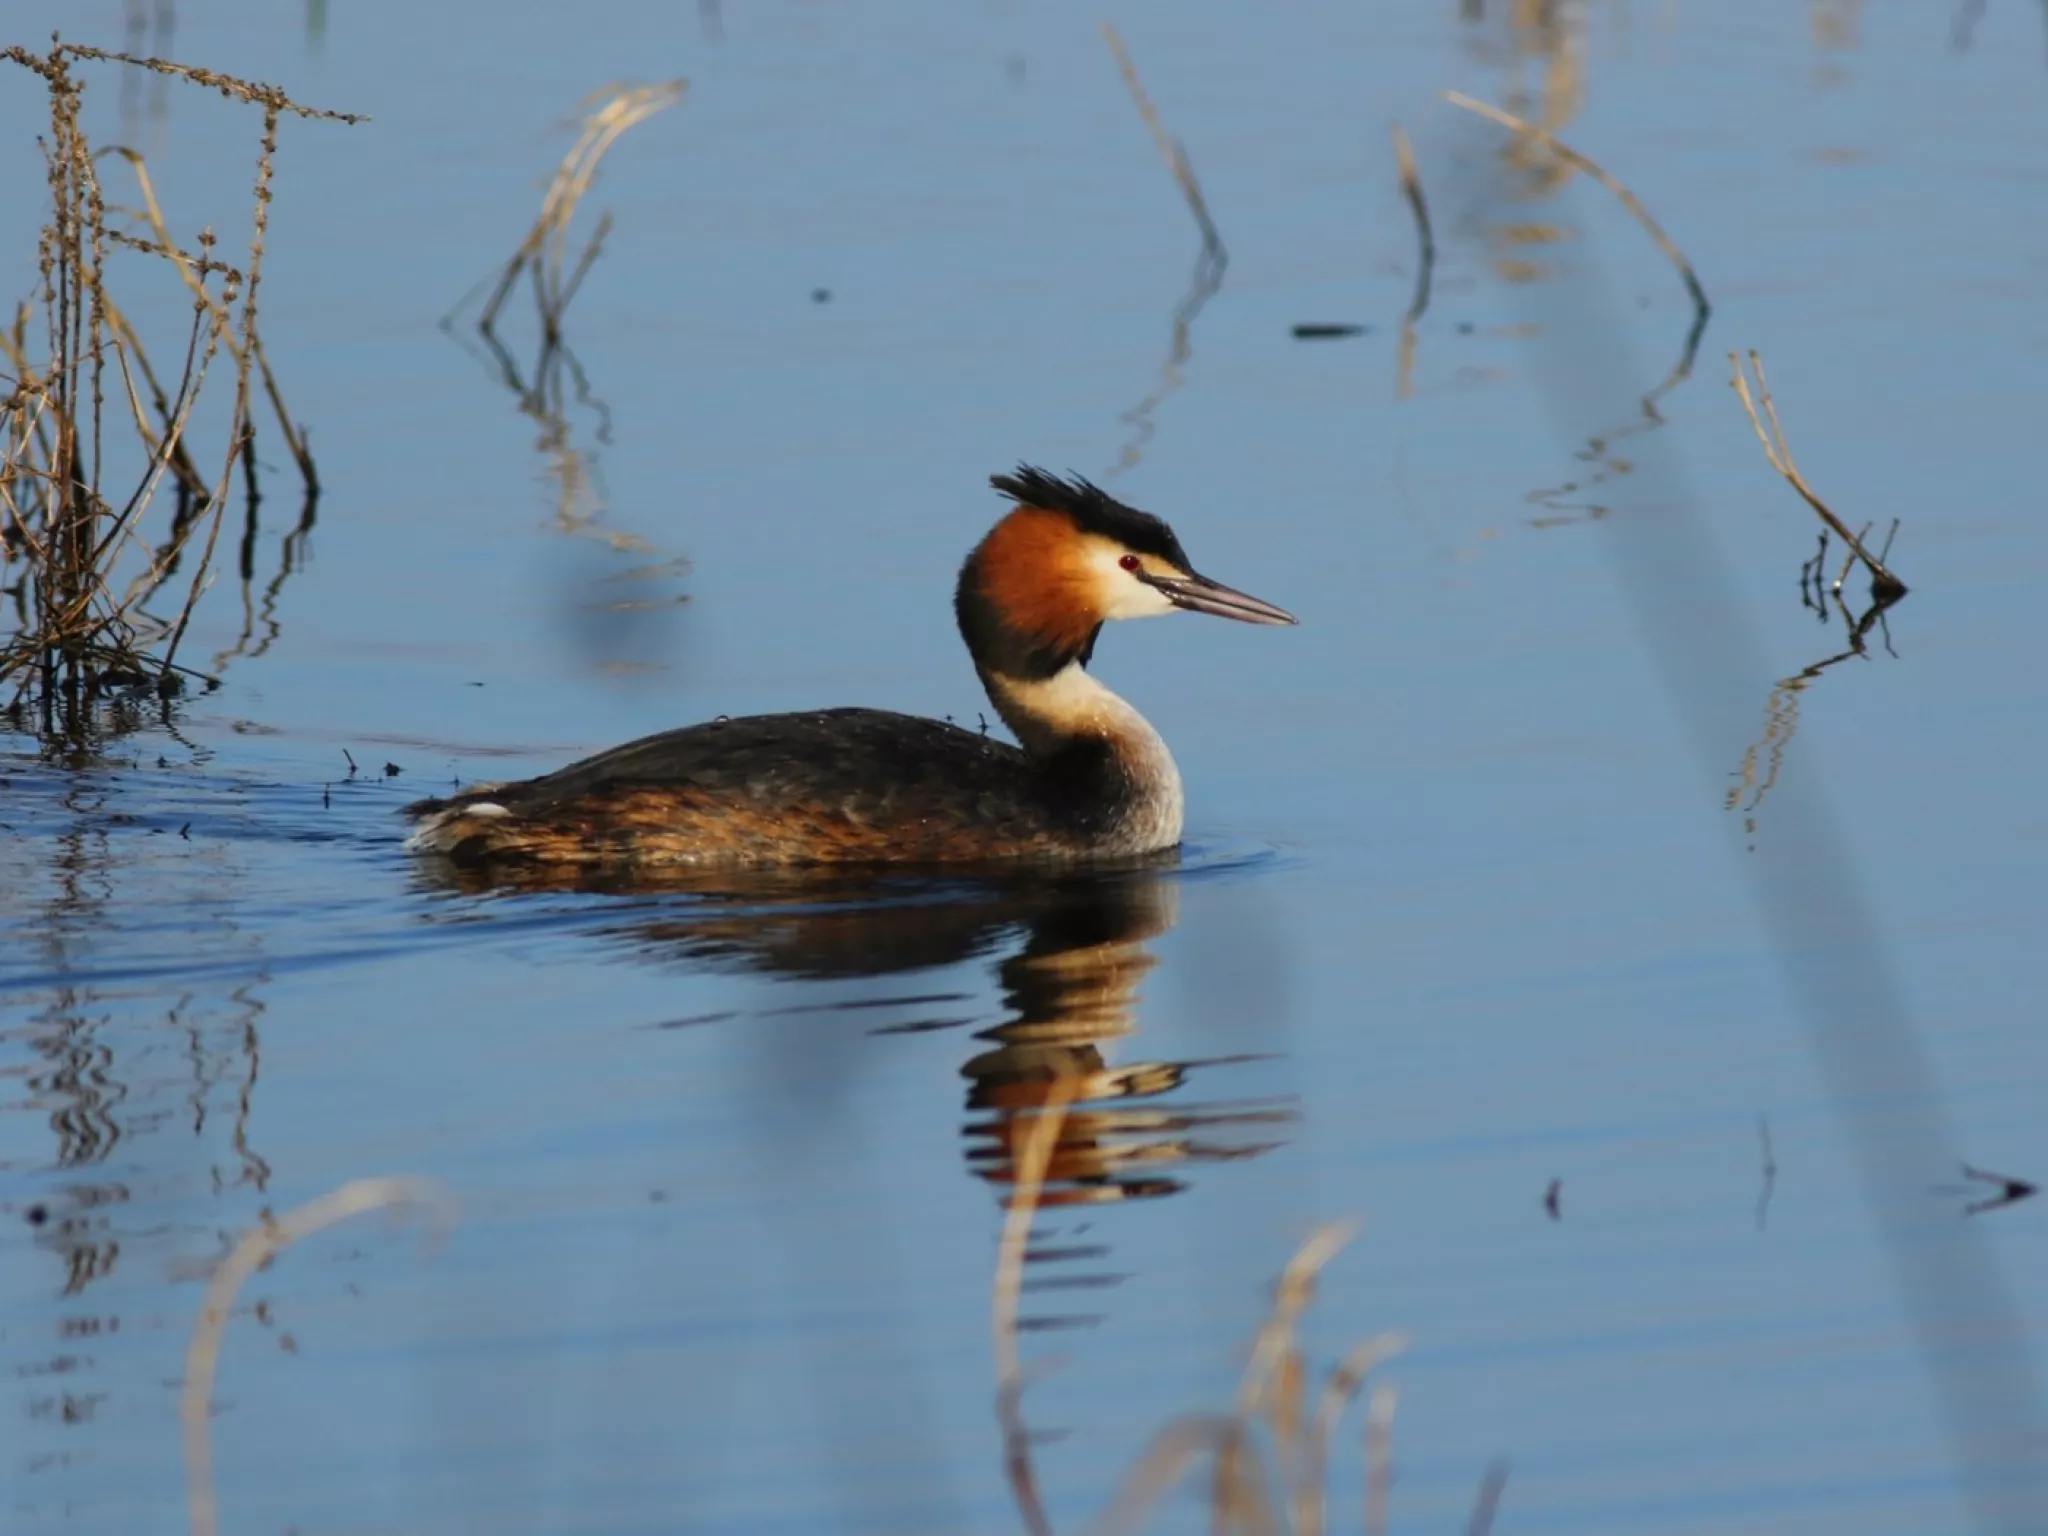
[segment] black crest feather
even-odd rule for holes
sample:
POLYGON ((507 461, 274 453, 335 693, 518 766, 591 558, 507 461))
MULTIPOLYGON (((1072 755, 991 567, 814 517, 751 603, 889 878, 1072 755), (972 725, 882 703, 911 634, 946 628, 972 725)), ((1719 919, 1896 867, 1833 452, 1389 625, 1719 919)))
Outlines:
POLYGON ((1159 518, 1124 504, 1080 475, 1064 479, 1027 464, 1020 464, 1014 474, 990 476, 992 487, 1020 505, 1068 515, 1080 530, 1114 539, 1135 552, 1169 561, 1183 571, 1193 568, 1170 526, 1159 518))

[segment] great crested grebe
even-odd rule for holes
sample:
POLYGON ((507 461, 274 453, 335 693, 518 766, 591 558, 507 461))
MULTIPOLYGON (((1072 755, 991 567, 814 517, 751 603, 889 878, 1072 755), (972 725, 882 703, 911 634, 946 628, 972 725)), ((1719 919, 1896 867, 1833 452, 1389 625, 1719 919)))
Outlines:
POLYGON ((405 808, 420 824, 405 846, 467 863, 599 868, 1102 861, 1159 852, 1179 844, 1183 821, 1182 781, 1164 742, 1142 715, 1086 672, 1102 623, 1183 609, 1262 624, 1294 624, 1291 614, 1196 573, 1169 526, 1088 483, 1025 466, 990 483, 1015 504, 965 560, 955 594, 957 624, 990 700, 1020 747, 939 721, 873 709, 846 708, 723 719, 644 738, 532 780, 475 787, 405 808))

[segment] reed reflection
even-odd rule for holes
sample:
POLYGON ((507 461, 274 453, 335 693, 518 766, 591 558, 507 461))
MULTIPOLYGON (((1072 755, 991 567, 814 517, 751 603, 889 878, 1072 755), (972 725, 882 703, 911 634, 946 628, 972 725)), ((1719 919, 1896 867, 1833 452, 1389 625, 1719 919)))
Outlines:
POLYGON ((675 586, 688 564, 682 557, 660 558, 652 542, 611 522, 601 457, 614 445, 612 408, 596 393, 565 336, 565 314, 609 238, 612 216, 603 212, 573 266, 567 258, 569 230, 604 158, 621 135, 680 102, 687 82, 674 80, 650 86, 601 88, 583 101, 578 136, 552 176, 535 222, 501 270, 477 285, 442 318, 441 327, 516 401, 518 411, 535 426, 534 446, 551 486, 551 508, 558 531, 597 544, 627 562, 588 568, 569 579, 559 605, 572 641, 594 669, 617 676, 655 671, 674 650, 665 621, 686 598, 675 586), (523 369, 497 329, 507 301, 522 277, 529 279, 539 343, 531 365, 523 369), (579 441, 577 413, 591 422, 586 440, 579 441), (472 322, 469 306, 489 290, 472 322), (592 597, 592 585, 607 589, 592 597))
MULTIPOLYGON (((1585 103, 1586 18, 1581 9, 1534 1, 1513 5, 1506 21, 1512 44, 1503 50, 1489 50, 1483 31, 1467 33, 1481 57, 1501 51, 1506 63, 1502 92, 1510 111, 1449 91, 1445 99, 1509 131, 1494 160, 1501 172, 1488 196, 1501 212, 1483 222, 1495 276, 1512 285, 1548 284, 1560 274, 1558 262, 1532 259, 1528 251, 1567 245, 1579 237, 1577 227, 1562 218, 1530 218, 1531 205, 1550 202, 1579 175, 1594 181, 1622 206, 1672 265, 1686 291, 1692 312, 1675 360, 1665 375, 1642 395, 1630 417, 1588 437, 1573 456, 1587 468, 1567 481, 1531 491, 1525 499, 1544 510, 1529 526, 1547 528, 1600 519, 1612 509, 1600 487, 1635 472, 1635 459, 1616 450, 1620 443, 1668 424, 1660 403, 1691 377, 1712 306, 1692 264, 1632 189, 1591 158, 1559 140, 1557 134, 1577 117, 1585 103), (1530 57, 1545 61, 1540 86, 1532 96, 1522 67, 1530 57)), ((1483 5, 1467 12, 1467 21, 1483 20, 1483 5)))
MULTIPOLYGON (((1141 877, 1076 889, 1034 914, 1023 943, 997 966, 1007 1019, 978 1033, 989 1047, 963 1063, 968 1117, 963 1130, 969 1168, 1006 1193, 1017 1184, 1025 1146, 1056 1088, 1066 1099, 1036 1202, 1037 1210, 1108 1205, 1181 1193, 1197 1165, 1259 1156, 1280 1144, 1296 1111, 1283 1099, 1171 1099, 1195 1074, 1248 1060, 1245 1056, 1187 1060, 1116 1060, 1122 1046, 1137 1035, 1141 984, 1158 962, 1148 943, 1174 926, 1178 888, 1165 879, 1141 877)), ((1112 1287, 1116 1279, 1098 1266, 1108 1246, 1041 1221, 1025 1254, 1027 1295, 1112 1287)), ((1057 1308, 1019 1317, 1021 1330, 1073 1327, 1096 1321, 1098 1315, 1057 1308)))
MULTIPOLYGON (((1136 1050, 1144 984, 1159 962, 1154 945, 1178 920, 1181 874, 1172 855, 1141 868, 1000 877, 898 870, 701 876, 661 881, 537 870, 518 872, 421 861, 415 878, 457 892, 576 890, 638 899, 625 913, 605 916, 600 934, 647 961, 805 981, 803 1000, 682 1017, 643 1027, 737 1031, 769 1060, 746 1109, 742 1163, 764 1188, 786 1188, 778 1170, 858 1148, 862 1130, 837 1119, 846 1084, 893 1042, 938 1031, 975 1030, 958 1070, 965 1083, 961 1143, 966 1171, 989 1186, 1005 1212, 994 1279, 997 1414, 1006 1477, 1029 1532, 1050 1532, 1037 1491, 1034 1449, 1048 1427, 1026 1423, 1025 1387, 1045 1362, 1022 1363, 1022 1340, 1105 1324, 1108 1299, 1131 1270, 1114 1259, 1114 1222, 1099 1208, 1187 1193, 1204 1165, 1255 1158, 1285 1142, 1298 1113, 1292 1096, 1210 1096, 1253 1057, 1149 1058, 1136 1050), (941 970, 992 959, 998 1006, 991 1021, 984 989, 941 970), (879 995, 869 978, 913 977, 879 995)), ((798 1219, 774 1224, 790 1265, 805 1274, 829 1273, 847 1294, 887 1293, 905 1282, 890 1257, 892 1220, 865 1202, 878 1193, 836 1186, 831 1200, 845 1227, 798 1219)), ((918 1441, 933 1435, 929 1405, 912 1377, 888 1373, 854 1408, 825 1393, 828 1432, 847 1445, 872 1442, 876 1424, 902 1425, 918 1441)), ((870 1347, 892 1363, 916 1356, 910 1333, 886 1328, 870 1347)))
POLYGON ((1202 239, 1186 291, 1172 311, 1167 351, 1155 387, 1117 418, 1131 430, 1116 462, 1102 473, 1107 481, 1138 465, 1157 430, 1156 412, 1185 384, 1185 371, 1192 358, 1192 328, 1204 309, 1220 290, 1229 266, 1229 255, 1208 207, 1185 147, 1169 133, 1143 86, 1135 64, 1115 28, 1105 21, 1101 29, 1127 88, 1180 191, 1202 239))
POLYGON ((262 1196, 271 1168, 253 1139, 264 1005, 261 934, 210 920, 209 895, 238 878, 237 868, 175 832, 196 811, 183 786, 167 804, 137 761, 110 772, 97 748, 50 742, 36 756, 0 754, 7 810, 0 836, 0 931, 10 939, 0 963, 0 1075, 16 1082, 0 1112, 14 1176, 0 1210, 25 1259, 0 1330, 0 1374, 27 1384, 8 1416, 22 1471, 56 1473, 91 1454, 79 1443, 102 1405, 131 1408, 134 1363, 149 1324, 131 1314, 134 1287, 200 1260, 226 1196, 246 1186, 262 1196), (248 961, 248 973, 225 986, 199 976, 168 990, 144 980, 108 978, 107 956, 175 925, 178 943, 204 945, 204 970, 225 959, 248 961), (198 1215, 166 1215, 189 1201, 198 1215))
POLYGON ((1880 595, 1875 589, 1863 614, 1855 616, 1841 596, 1840 578, 1831 590, 1822 585, 1821 564, 1827 553, 1827 538, 1823 532, 1818 553, 1802 570, 1802 602, 1825 623, 1836 613, 1843 627, 1843 648, 1775 682, 1765 704, 1765 730, 1746 750, 1724 799, 1724 809, 1743 812, 1745 834, 1753 839, 1758 829, 1758 811, 1779 780, 1786 752, 1799 728, 1804 691, 1827 670, 1853 658, 1870 659, 1869 637, 1875 632, 1895 660, 1885 613, 1904 595, 1880 595))
MULTIPOLYGON (((22 1047, 26 1096, 11 1108, 45 1117, 53 1145, 43 1170, 58 1181, 39 1202, 38 1243, 62 1258, 64 1294, 76 1294, 113 1271, 122 1248, 109 1209, 128 1204, 130 1174, 155 1171, 162 1153, 158 1138, 183 1121, 193 1140, 208 1150, 207 1181, 215 1194, 245 1185, 263 1192, 271 1167, 249 1136, 261 1054, 261 975, 239 981, 221 994, 201 985, 158 997, 90 979, 109 938, 133 921, 124 895, 153 884, 165 910, 190 905, 196 898, 188 859, 170 852, 166 829, 132 830, 134 822, 158 812, 94 772, 90 753, 72 752, 60 779, 37 769, 16 769, 16 828, 27 853, 20 882, 0 889, 0 922, 19 934, 17 989, 7 1000, 21 1021, 8 1035, 22 1047), (166 1072, 170 1054, 151 1064, 160 1033, 182 1041, 182 1067, 166 1072)), ((261 938, 237 944, 231 930, 228 943, 260 967, 261 938)), ((215 867, 196 872, 200 888, 220 877, 215 867)))

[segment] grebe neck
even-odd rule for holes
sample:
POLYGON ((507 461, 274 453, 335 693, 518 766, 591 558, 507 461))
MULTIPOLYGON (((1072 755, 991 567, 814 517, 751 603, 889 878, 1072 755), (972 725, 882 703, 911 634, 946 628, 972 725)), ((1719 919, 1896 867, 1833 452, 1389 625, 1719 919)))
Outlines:
POLYGON ((1061 788, 1092 804, 1114 824, 1114 839, 1125 853, 1149 852, 1175 845, 1181 837, 1184 802, 1180 774, 1164 740, 1137 709, 1093 677, 1077 659, 1043 677, 1026 679, 983 668, 980 675, 993 706, 1027 753, 1046 774, 1064 781, 1061 788))

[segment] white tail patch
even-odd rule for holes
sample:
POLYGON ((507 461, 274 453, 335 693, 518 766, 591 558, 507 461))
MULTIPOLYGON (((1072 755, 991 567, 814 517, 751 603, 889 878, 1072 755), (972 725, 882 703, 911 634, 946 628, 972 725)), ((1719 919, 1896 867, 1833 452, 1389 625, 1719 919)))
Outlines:
POLYGON ((468 833, 462 824, 469 819, 489 820, 509 817, 512 813, 504 806, 488 800, 455 805, 426 816, 402 846, 406 852, 447 852, 468 833))

